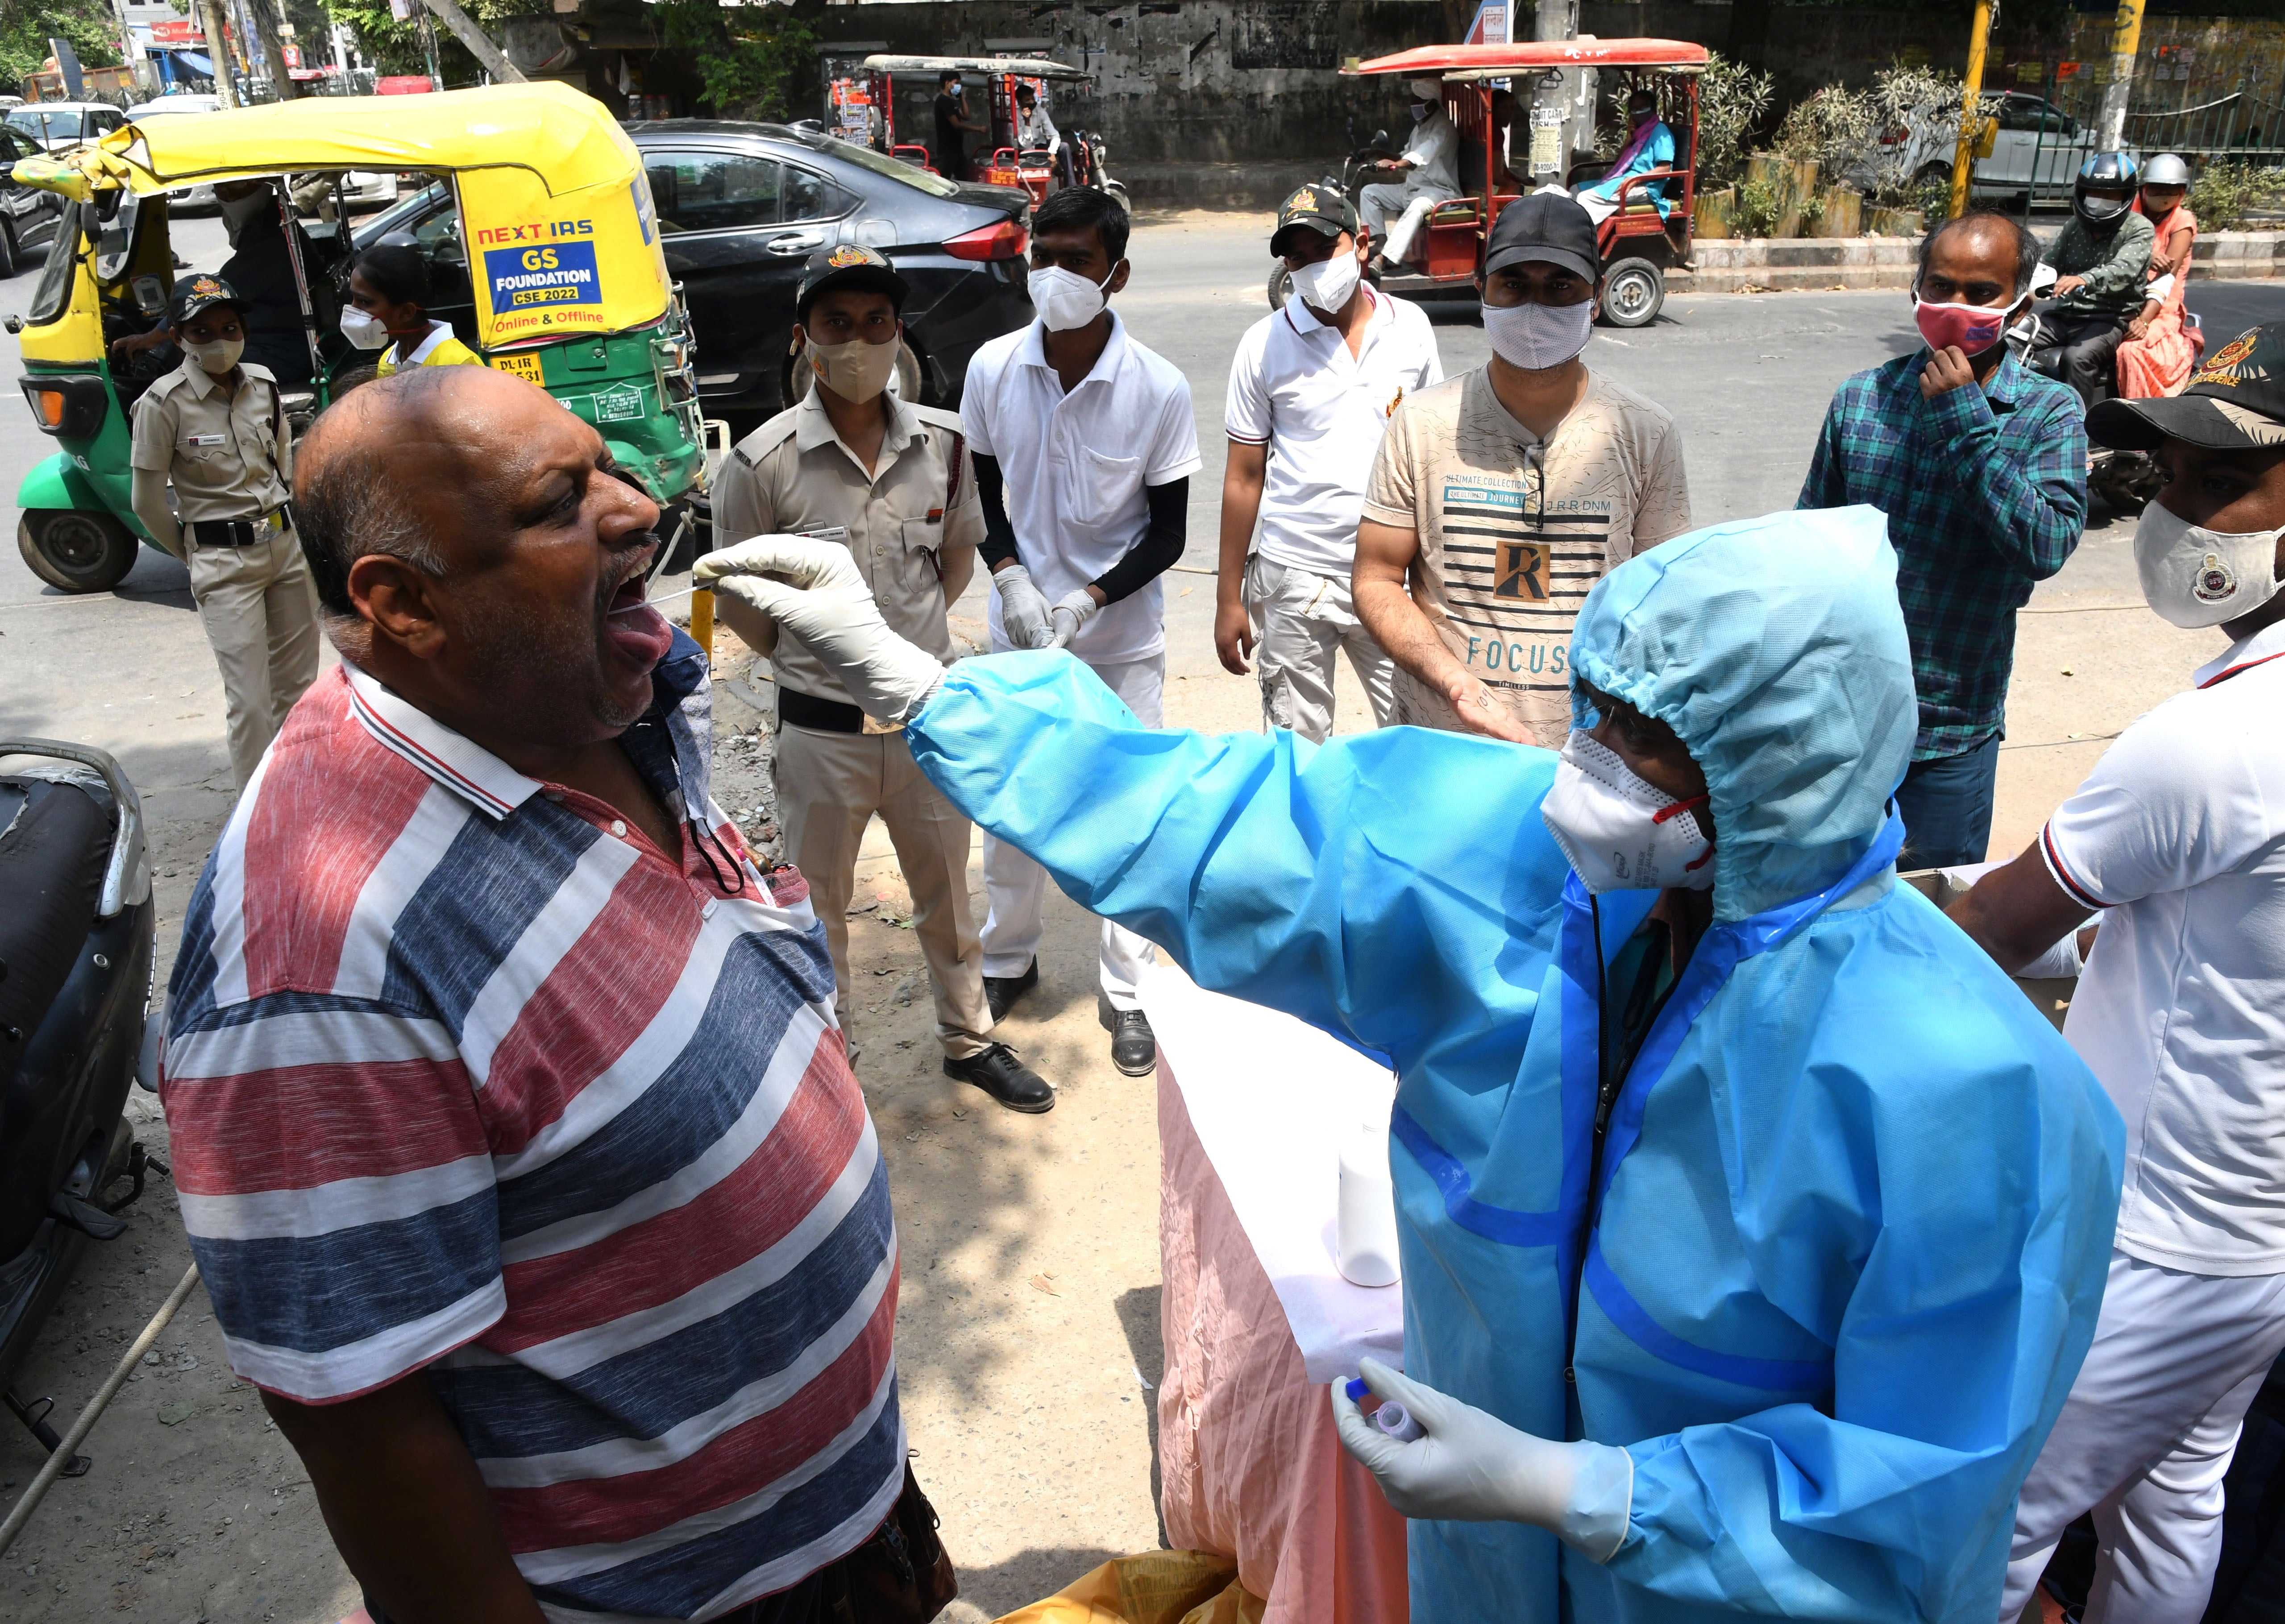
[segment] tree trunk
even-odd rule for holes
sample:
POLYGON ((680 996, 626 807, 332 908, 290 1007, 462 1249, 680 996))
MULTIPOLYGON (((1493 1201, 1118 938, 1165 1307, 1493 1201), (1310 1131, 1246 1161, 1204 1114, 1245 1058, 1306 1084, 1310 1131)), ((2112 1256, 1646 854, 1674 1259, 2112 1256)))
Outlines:
POLYGON ((284 54, 282 41, 278 30, 278 20, 271 7, 271 0, 247 0, 246 10, 259 37, 261 47, 279 101, 294 99, 299 93, 292 80, 284 54))
POLYGON ((428 6, 465 45, 495 82, 515 83, 525 82, 525 76, 509 62, 501 51, 453 0, 425 0, 428 6))
POLYGON ((216 95, 223 108, 234 108, 239 106, 224 13, 221 0, 195 0, 214 69, 216 95))

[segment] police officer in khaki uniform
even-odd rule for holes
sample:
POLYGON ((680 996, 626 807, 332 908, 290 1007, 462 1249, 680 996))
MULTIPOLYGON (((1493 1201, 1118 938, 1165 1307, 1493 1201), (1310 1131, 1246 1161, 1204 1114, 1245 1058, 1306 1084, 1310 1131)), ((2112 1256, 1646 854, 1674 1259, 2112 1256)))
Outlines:
MULTIPOLYGON (((984 527, 969 457, 955 414, 908 404, 885 392, 896 366, 907 283, 876 250, 848 244, 813 256, 797 294, 797 312, 813 386, 804 399, 740 442, 720 475, 713 500, 716 532, 726 547, 760 534, 800 533, 847 545, 891 628, 948 663, 954 658, 946 614, 970 579, 984 527)), ((779 702, 775 779, 789 858, 805 874, 828 934, 844 1023, 850 1005, 846 916, 863 830, 876 812, 886 826, 915 903, 914 925, 929 964, 946 1074, 975 1085, 1013 1110, 1043 1113, 1055 1103, 1049 1086, 988 1034, 993 1024, 983 989, 981 948, 965 884, 971 826, 917 770, 901 733, 864 715, 813 654, 743 603, 724 593, 717 602, 730 628, 773 661, 779 702)))
POLYGON ((153 537, 188 565, 192 591, 224 680, 229 755, 239 788, 247 785, 288 711, 318 675, 320 647, 314 592, 290 513, 291 440, 271 371, 240 358, 246 344, 245 302, 221 278, 200 273, 177 285, 169 317, 170 334, 185 353, 182 365, 151 386, 135 407, 131 452, 133 509, 153 537), (172 482, 177 510, 169 510, 165 491, 172 482))

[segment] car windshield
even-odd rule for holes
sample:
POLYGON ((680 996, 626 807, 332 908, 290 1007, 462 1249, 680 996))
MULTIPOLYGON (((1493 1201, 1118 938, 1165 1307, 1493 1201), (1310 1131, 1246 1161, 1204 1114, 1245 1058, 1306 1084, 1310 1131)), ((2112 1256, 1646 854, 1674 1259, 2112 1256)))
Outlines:
POLYGON ((9 126, 38 140, 77 138, 82 133, 82 113, 69 109, 45 109, 36 106, 25 106, 12 111, 5 119, 9 126))
POLYGON ((352 240, 356 249, 361 251, 393 231, 413 231, 446 199, 444 183, 436 182, 412 193, 355 231, 352 240))
POLYGON ((842 160, 937 197, 954 196, 960 188, 954 183, 903 161, 882 154, 869 148, 832 137, 788 130, 787 137, 816 151, 842 160))

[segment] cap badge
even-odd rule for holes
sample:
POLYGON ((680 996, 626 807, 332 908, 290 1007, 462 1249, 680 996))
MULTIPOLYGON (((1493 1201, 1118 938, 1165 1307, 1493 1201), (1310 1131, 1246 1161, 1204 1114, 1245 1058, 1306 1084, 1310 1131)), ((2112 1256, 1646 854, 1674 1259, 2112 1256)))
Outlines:
POLYGON ((2250 356, 2257 346, 2257 332, 2249 332, 2239 336, 2213 355, 2193 380, 2193 383, 2210 383, 2233 386, 2240 381, 2235 374, 2238 365, 2250 356))
POLYGON ((826 262, 828 268, 836 270, 877 263, 876 256, 861 246, 844 244, 835 248, 828 255, 826 262))
POLYGON ((1289 203, 1289 213, 1315 212, 1321 207, 1317 195, 1313 189, 1306 187, 1295 192, 1289 203))

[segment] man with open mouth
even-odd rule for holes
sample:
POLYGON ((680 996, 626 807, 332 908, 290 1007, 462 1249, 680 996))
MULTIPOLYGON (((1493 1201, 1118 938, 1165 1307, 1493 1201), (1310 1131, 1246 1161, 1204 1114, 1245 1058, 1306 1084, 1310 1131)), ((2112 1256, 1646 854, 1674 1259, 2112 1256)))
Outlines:
POLYGON ((711 794, 707 659, 643 599, 659 510, 588 426, 538 388, 490 368, 420 368, 359 388, 318 420, 297 469, 302 538, 340 665, 308 692, 254 776, 195 890, 172 984, 162 1078, 185 1226, 237 1370, 298 1452, 375 1624, 609 1617, 805 1624, 886 1588, 907 1598, 899 1617, 933 1617, 954 1587, 907 1455, 894 1374, 897 1238, 877 1142, 836 1024, 827 945, 797 871, 760 874, 711 794))

